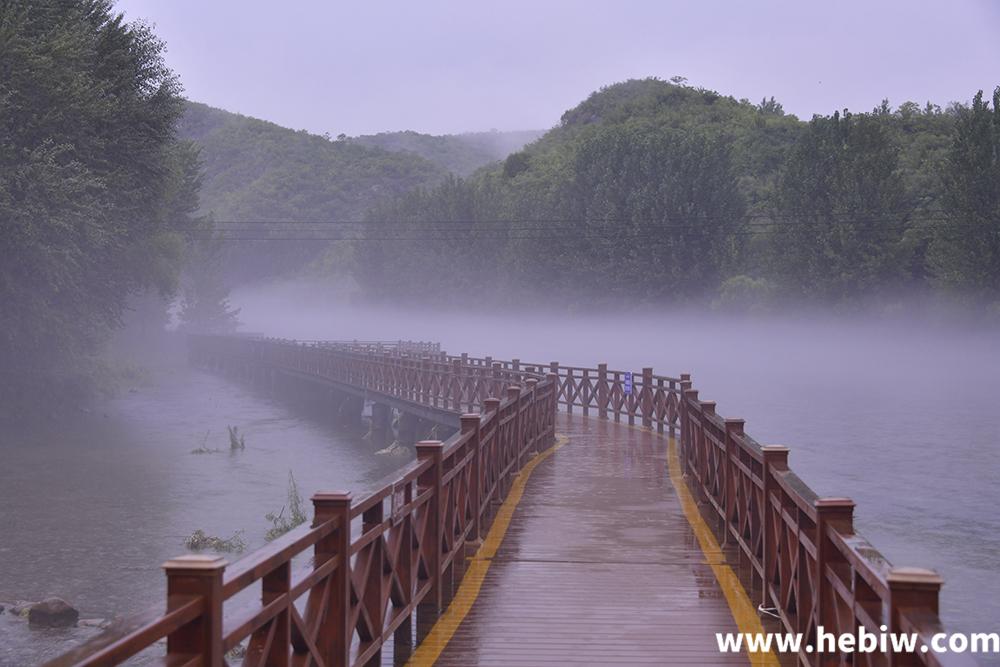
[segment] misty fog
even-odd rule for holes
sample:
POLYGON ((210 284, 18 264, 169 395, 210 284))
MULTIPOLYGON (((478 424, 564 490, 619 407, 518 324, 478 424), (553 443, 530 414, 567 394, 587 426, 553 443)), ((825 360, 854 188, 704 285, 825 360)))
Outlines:
POLYGON ((960 627, 975 629, 983 619, 1000 618, 1000 584, 993 574, 1000 565, 1000 519, 992 509, 1000 500, 994 457, 1000 434, 1000 360, 997 329, 946 318, 886 317, 881 319, 812 309, 811 314, 731 317, 709 310, 676 309, 578 314, 553 312, 535 308, 484 313, 451 309, 349 306, 324 297, 324 288, 308 282, 282 283, 234 292, 246 330, 273 336, 303 339, 406 339, 439 341, 450 353, 589 367, 605 362, 613 369, 640 371, 645 365, 666 376, 689 372, 702 400, 717 400, 719 414, 746 419, 746 431, 763 444, 788 445, 790 467, 820 495, 852 497, 857 504, 856 523, 863 534, 895 564, 938 568, 945 578, 944 611, 960 627))
MULTIPOLYGON (((204 573, 249 556, 259 577, 232 576, 226 614, 255 610, 236 636, 205 622, 213 592, 181 611, 209 629, 197 651, 207 665, 251 656, 267 631, 275 656, 329 651, 321 662, 339 665, 353 649, 403 664, 446 608, 470 561, 483 577, 501 548, 521 548, 523 534, 541 535, 540 550, 557 547, 547 526, 589 560, 500 557, 550 568, 537 578, 494 587, 522 606, 522 593, 564 565, 571 576, 530 609, 526 632, 549 643, 516 648, 557 662, 610 636, 600 656, 627 662, 636 635, 666 642, 662 619, 685 617, 679 628, 795 631, 842 618, 835 585, 805 580, 804 570, 822 573, 826 556, 783 562, 811 539, 850 575, 871 580, 865 611, 883 606, 882 621, 968 633, 996 633, 1000 609, 1000 144, 998 7, 979 1, 914 9, 904 1, 827 5, 642 2, 334 4, 110 0, 0 1, 0 667, 21 667, 100 651, 120 622, 156 605, 153 623, 126 643, 140 666, 159 653, 172 665, 189 629, 162 615, 165 561, 201 556, 204 573), (503 360, 692 377, 694 388, 760 443, 789 447, 789 467, 821 497, 854 499, 856 529, 894 565, 934 569, 945 579, 938 615, 926 573, 876 571, 837 523, 782 481, 780 460, 738 448, 743 465, 713 459, 697 485, 677 474, 676 441, 588 420, 551 420, 557 386, 479 372, 479 360, 446 381, 411 372, 410 360, 365 366, 347 353, 428 354, 428 347, 300 347, 295 341, 427 341, 449 354, 503 360), (630 563, 676 579, 641 605, 618 587, 630 563), (279 578, 302 564, 308 595, 264 603, 279 578), (895 587, 916 585, 927 596, 903 613, 895 587), (527 480, 535 468, 559 483, 532 499, 527 480), (604 569, 613 601, 591 591, 592 566, 604 569), (313 492, 353 492, 316 500, 339 518, 311 517, 313 492), (635 623, 610 615, 642 607, 663 615, 635 623), (596 637, 570 634, 587 614, 601 624, 596 637), (535 510, 554 513, 532 529, 514 522, 535 510), (480 426, 456 412, 459 399, 482 412, 480 426), (315 649, 291 624, 316 627, 315 649), (798 515, 768 510, 777 498, 798 515), (564 618, 567 603, 593 606, 564 618), (485 396, 506 391, 498 409, 485 396)), ((682 443, 701 436, 700 407, 681 398, 682 443)), ((642 407, 671 405, 666 393, 642 390, 642 407)), ((461 638, 479 658, 499 659, 469 634, 461 638)), ((630 381, 612 386, 615 399, 637 401, 630 381)), ((705 664, 724 648, 697 645, 705 664)))

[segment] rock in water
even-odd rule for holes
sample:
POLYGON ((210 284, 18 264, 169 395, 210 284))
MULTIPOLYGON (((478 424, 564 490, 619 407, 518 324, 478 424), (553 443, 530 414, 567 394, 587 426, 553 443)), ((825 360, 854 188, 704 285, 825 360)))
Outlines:
POLYGON ((29 608, 28 615, 29 624, 45 627, 70 627, 76 625, 79 618, 79 612, 65 601, 59 598, 49 598, 33 605, 29 608))

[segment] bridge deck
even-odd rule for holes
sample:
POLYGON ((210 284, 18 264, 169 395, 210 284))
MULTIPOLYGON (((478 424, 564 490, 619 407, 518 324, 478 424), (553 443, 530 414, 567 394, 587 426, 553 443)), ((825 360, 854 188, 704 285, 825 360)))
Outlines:
POLYGON ((468 665, 561 664, 749 664, 747 655, 721 655, 713 633, 738 630, 726 596, 687 517, 670 475, 667 438, 611 422, 560 414, 556 429, 569 438, 563 447, 539 463, 526 483, 525 492, 476 592, 471 576, 413 657, 411 664, 468 665))

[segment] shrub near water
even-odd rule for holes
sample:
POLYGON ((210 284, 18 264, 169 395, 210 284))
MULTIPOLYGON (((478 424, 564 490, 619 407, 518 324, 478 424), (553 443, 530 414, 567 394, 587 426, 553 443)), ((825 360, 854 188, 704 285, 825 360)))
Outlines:
POLYGON ((264 516, 273 526, 264 534, 267 541, 271 541, 277 538, 307 521, 307 517, 303 509, 303 500, 299 493, 293 474, 289 470, 288 481, 287 504, 277 513, 269 513, 264 516))
POLYGON ((229 538, 223 538, 207 535, 203 530, 198 529, 184 541, 184 546, 188 549, 194 551, 208 550, 218 552, 241 552, 245 550, 247 546, 242 530, 237 531, 229 538))
POLYGON ((240 434, 237 426, 227 426, 231 450, 241 450, 245 449, 245 435, 240 434))

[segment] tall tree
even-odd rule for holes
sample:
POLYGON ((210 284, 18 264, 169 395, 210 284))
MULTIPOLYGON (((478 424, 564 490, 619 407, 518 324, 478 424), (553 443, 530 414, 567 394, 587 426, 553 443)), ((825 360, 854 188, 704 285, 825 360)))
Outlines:
POLYGON ((0 367, 8 375, 0 384, 13 395, 23 395, 26 385, 47 393, 59 389, 118 323, 129 294, 149 288, 170 291, 175 285, 182 247, 181 233, 196 223, 190 216, 196 206, 197 166, 192 149, 174 142, 174 126, 181 109, 179 85, 162 60, 163 45, 146 26, 127 24, 107 0, 72 0, 38 3, 27 0, 0 0, 0 323, 0 367))
POLYGON ((612 297, 659 301, 699 297, 714 293, 722 279, 723 268, 731 255, 730 236, 743 219, 745 208, 726 141, 698 131, 680 132, 628 124, 603 128, 579 147, 573 169, 572 196, 568 199, 575 214, 577 238, 564 240, 564 247, 571 248, 574 280, 581 281, 594 270, 604 277, 605 293, 612 297))
POLYGON ((935 276, 943 286, 980 298, 996 301, 1000 298, 1000 86, 993 92, 992 105, 983 99, 983 92, 979 91, 969 108, 959 109, 953 141, 944 172, 943 220, 936 228, 931 249, 931 262, 935 276))
POLYGON ((853 114, 846 112, 828 117, 815 117, 791 150, 776 189, 773 226, 770 232, 772 243, 772 266, 780 283, 790 292, 802 297, 849 301, 871 291, 893 286, 899 281, 902 270, 900 241, 906 226, 905 190, 898 168, 899 150, 892 140, 881 113, 853 114))

